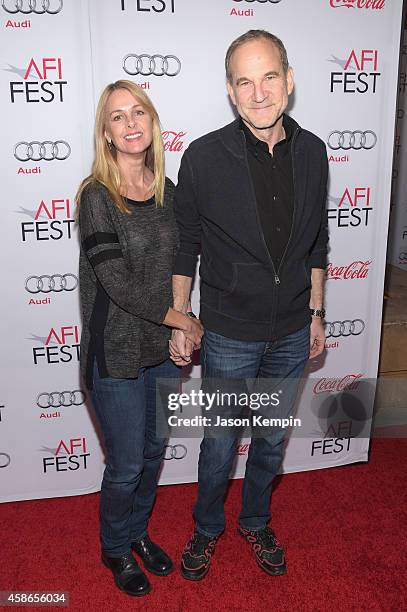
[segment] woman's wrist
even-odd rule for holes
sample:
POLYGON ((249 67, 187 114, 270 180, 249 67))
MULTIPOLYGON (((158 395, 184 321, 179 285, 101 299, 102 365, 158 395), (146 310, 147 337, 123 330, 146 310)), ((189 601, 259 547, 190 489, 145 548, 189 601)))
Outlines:
POLYGON ((171 307, 170 307, 167 312, 166 316, 163 322, 167 326, 187 332, 192 331, 193 327, 193 323, 192 319, 185 314, 171 307))

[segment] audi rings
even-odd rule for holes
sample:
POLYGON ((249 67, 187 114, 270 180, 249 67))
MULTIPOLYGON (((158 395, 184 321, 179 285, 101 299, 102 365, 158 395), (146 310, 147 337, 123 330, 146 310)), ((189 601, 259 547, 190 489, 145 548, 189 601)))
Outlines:
POLYGON ((84 391, 78 389, 73 391, 54 391, 50 393, 43 392, 38 395, 36 402, 37 406, 42 409, 76 406, 84 404, 86 399, 86 395, 84 391))
POLYGON ((50 141, 41 142, 37 141, 28 142, 22 141, 16 144, 14 148, 14 157, 21 162, 32 161, 41 161, 64 160, 68 158, 71 152, 71 147, 65 140, 59 140, 54 142, 50 141))
POLYGON ((354 320, 349 320, 329 322, 325 322, 326 339, 331 338, 335 338, 353 336, 358 336, 363 332, 365 328, 365 322, 361 319, 356 319, 354 320))
POLYGON ((171 459, 179 460, 184 459, 187 454, 187 449, 185 445, 179 444, 175 444, 177 445, 167 445, 165 448, 164 460, 173 460, 171 459))
POLYGON ((2 0, 2 6, 5 11, 11 14, 15 14, 19 12, 23 14, 28 14, 33 13, 38 14, 42 14, 46 13, 51 14, 57 14, 63 9, 63 0, 40 0, 42 1, 34 0, 2 0), (36 8, 40 5, 40 9, 36 8))
POLYGON ((130 53, 124 57, 122 66, 124 71, 128 74, 133 76, 137 75, 148 76, 166 76, 173 77, 178 75, 181 69, 181 62, 176 56, 172 55, 163 56, 159 54, 155 54, 151 56, 147 54, 141 54, 139 55, 130 53))
POLYGON ((0 469, 3 468, 8 467, 8 464, 9 466, 11 460, 10 455, 9 455, 6 453, 0 452, 0 469))
POLYGON ((250 3, 256 2, 264 4, 267 3, 277 4, 278 3, 282 1, 280 0, 232 0, 236 2, 240 2, 244 1, 250 3))
POLYGON ((368 150, 372 149, 377 143, 377 136, 373 131, 369 130, 363 131, 357 130, 353 131, 345 130, 343 131, 332 131, 329 135, 327 143, 330 149, 335 150, 343 149, 344 150, 359 150, 363 149, 368 150))
POLYGON ((78 285, 78 277, 71 273, 62 274, 35 276, 31 276, 26 279, 25 286, 26 291, 32 294, 56 292, 68 291, 72 291, 76 289, 78 285))

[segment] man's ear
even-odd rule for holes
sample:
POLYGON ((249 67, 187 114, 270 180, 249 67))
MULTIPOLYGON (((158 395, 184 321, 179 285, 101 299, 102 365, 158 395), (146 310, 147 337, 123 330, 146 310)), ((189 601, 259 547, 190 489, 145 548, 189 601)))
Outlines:
POLYGON ((289 66, 287 72, 286 78, 287 84, 287 90, 289 95, 291 94, 294 88, 294 72, 291 66, 289 66))
POLYGON ((230 79, 227 79, 226 84, 228 93, 234 105, 236 106, 236 100, 234 92, 232 85, 229 80, 230 79))

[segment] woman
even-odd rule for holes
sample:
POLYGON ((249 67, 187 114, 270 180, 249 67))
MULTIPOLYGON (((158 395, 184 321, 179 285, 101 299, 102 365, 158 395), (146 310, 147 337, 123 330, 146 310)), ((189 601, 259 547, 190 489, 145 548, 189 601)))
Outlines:
POLYGON ((132 550, 141 558, 146 569, 155 574, 166 575, 173 569, 172 561, 164 551, 150 540, 147 530, 148 517, 154 501, 158 476, 166 440, 156 438, 156 379, 178 377, 178 368, 168 358, 168 344, 172 328, 180 329, 198 347, 203 328, 198 321, 172 309, 171 278, 173 261, 179 241, 172 209, 174 185, 165 175, 163 146, 158 115, 148 96, 133 82, 122 80, 106 86, 99 101, 95 125, 96 155, 91 174, 80 186, 77 197, 79 227, 81 240, 80 269, 80 291, 83 320, 81 344, 81 369, 91 393, 96 413, 104 435, 107 454, 100 501, 102 560, 112 571, 117 586, 129 595, 144 595, 151 589, 149 581, 133 557, 132 550))

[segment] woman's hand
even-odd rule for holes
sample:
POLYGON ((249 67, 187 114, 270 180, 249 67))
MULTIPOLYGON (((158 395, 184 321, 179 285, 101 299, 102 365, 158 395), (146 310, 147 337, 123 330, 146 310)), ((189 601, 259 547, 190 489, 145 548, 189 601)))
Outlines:
POLYGON ((202 325, 199 319, 197 319, 188 317, 189 327, 183 330, 183 332, 186 338, 191 341, 194 346, 194 350, 200 348, 201 343, 201 339, 203 335, 204 330, 202 325))
POLYGON ((186 365, 190 363, 193 350, 200 348, 202 335, 204 330, 200 321, 172 308, 169 308, 165 318, 163 324, 174 328, 169 345, 171 359, 178 365, 186 365))

